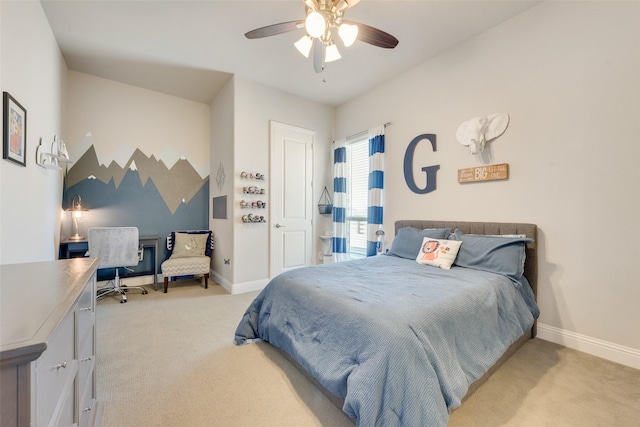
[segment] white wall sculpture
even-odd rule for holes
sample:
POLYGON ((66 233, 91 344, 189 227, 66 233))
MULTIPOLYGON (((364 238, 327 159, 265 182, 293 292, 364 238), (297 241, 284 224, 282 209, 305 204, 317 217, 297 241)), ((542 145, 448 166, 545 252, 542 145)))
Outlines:
POLYGON ((495 113, 484 117, 476 117, 462 123, 458 128, 456 136, 459 143, 469 148, 470 154, 476 154, 480 153, 484 150, 486 143, 496 138, 506 131, 509 121, 509 116, 505 113, 495 113))

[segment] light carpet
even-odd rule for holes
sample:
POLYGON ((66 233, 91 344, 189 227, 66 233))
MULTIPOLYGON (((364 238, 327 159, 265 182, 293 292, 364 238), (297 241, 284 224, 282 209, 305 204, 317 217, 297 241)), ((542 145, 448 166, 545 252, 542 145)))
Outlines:
MULTIPOLYGON (((260 343, 238 347, 233 344, 234 331, 244 312, 258 292, 231 295, 211 280, 208 290, 198 281, 183 281, 171 284, 167 295, 148 286, 149 295, 131 290, 128 303, 121 305, 116 297, 99 300, 97 308, 96 390, 98 399, 104 404, 102 427, 160 426, 312 426, 353 427, 354 423, 285 359, 268 344, 260 343)), ((451 416, 449 426, 582 426, 640 426, 640 371, 534 338, 527 343, 451 416)))

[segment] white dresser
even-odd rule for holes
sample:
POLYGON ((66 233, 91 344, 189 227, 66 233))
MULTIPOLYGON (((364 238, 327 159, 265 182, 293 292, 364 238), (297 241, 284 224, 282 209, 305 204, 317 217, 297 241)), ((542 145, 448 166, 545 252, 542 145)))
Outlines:
POLYGON ((96 273, 98 261, 92 257, 56 261, 6 265, 0 266, 0 427, 17 426, 93 426, 99 424, 101 410, 95 399, 95 337, 96 273))

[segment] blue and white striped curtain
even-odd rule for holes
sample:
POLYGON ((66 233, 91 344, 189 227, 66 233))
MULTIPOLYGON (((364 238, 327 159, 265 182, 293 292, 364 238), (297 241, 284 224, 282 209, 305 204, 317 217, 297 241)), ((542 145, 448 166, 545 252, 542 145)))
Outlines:
POLYGON ((347 252, 347 234, 348 232, 346 224, 347 195, 346 168, 347 155, 346 150, 346 138, 334 141, 334 178, 333 189, 334 193, 333 208, 333 230, 334 234, 332 247, 333 253, 333 260, 336 262, 346 261, 350 258, 347 252))
POLYGON ((376 255, 377 241, 376 231, 382 228, 383 220, 383 200, 384 178, 384 162, 385 144, 384 125, 369 130, 369 170, 368 193, 367 230, 367 248, 366 255, 371 256, 376 255))

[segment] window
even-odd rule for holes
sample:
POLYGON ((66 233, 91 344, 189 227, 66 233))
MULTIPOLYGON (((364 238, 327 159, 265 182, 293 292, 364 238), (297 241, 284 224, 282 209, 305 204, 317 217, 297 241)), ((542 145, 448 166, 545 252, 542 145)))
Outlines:
POLYGON ((350 259, 362 258, 366 257, 367 239, 368 182, 369 178, 369 141, 366 137, 354 140, 346 145, 347 161, 346 165, 347 191, 346 228, 348 230, 347 241, 347 252, 350 259))
POLYGON ((350 259, 376 255, 383 249, 379 244, 378 230, 382 229, 384 208, 384 151, 385 142, 384 131, 381 127, 361 133, 357 136, 338 140, 333 151, 334 179, 334 207, 333 211, 334 233, 333 244, 334 260, 338 262, 350 259), (369 140, 368 135, 373 135, 369 140))

